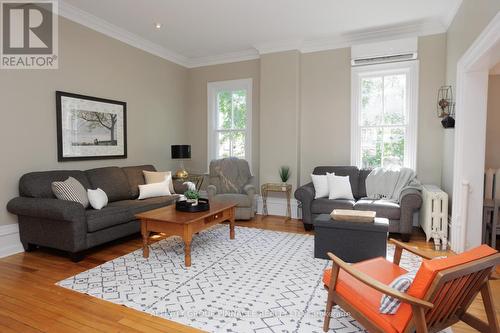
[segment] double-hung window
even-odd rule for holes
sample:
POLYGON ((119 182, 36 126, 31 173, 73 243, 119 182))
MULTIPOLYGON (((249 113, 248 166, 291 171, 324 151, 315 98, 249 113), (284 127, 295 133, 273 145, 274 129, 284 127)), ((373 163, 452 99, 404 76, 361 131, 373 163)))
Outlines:
POLYGON ((364 66, 352 67, 352 107, 351 130, 351 163, 361 168, 387 167, 385 168, 402 167, 416 168, 418 107, 418 60, 412 61, 364 66))
POLYGON ((251 134, 252 96, 252 79, 235 80, 214 82, 208 83, 208 156, 209 162, 214 159, 229 157, 236 157, 247 160, 251 166, 251 134))

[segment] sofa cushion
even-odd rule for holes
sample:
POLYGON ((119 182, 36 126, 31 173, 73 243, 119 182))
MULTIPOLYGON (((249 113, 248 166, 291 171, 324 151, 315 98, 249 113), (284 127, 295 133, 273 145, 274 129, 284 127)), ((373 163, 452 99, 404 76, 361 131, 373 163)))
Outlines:
POLYGON ((134 214, 125 206, 120 207, 108 205, 102 209, 98 210, 90 209, 86 211, 87 226, 88 232, 93 232, 117 225, 129 222, 129 221, 134 220, 134 214))
POLYGON ((361 199, 354 204, 354 209, 356 210, 371 211, 375 211, 377 217, 381 217, 386 218, 393 220, 400 220, 401 210, 399 204, 395 203, 391 201, 383 200, 361 199))
POLYGON ((168 196, 164 196, 152 198, 141 200, 123 200, 114 202, 109 204, 110 207, 121 207, 129 210, 132 215, 151 210, 167 206, 174 203, 179 196, 177 195, 172 195, 168 196))
POLYGON ((366 179, 372 170, 370 169, 362 169, 360 170, 359 171, 359 177, 358 192, 359 198, 363 198, 367 196, 366 189, 366 179))
POLYGON ((355 202, 354 200, 339 199, 331 200, 327 198, 319 198, 321 199, 316 199, 312 201, 311 206, 311 212, 314 214, 329 214, 335 209, 353 209, 355 202))
MULTIPOLYGON (((366 285, 342 270, 339 273, 336 290, 341 296, 348 300, 348 302, 361 312, 365 317, 381 326, 384 332, 398 333, 403 331, 411 315, 411 308, 405 307, 401 307, 395 315, 385 315, 379 313, 379 306, 382 293, 366 285)), ((356 269, 387 285, 398 276, 407 273, 404 269, 380 257, 353 264, 356 269)), ((329 285, 331 276, 331 268, 324 272, 323 279, 323 283, 327 286, 329 285)))
POLYGON ((226 193, 228 194, 218 194, 214 197, 214 201, 216 202, 223 203, 234 203, 239 207, 250 207, 252 206, 250 197, 248 195, 244 194, 230 193, 226 193))
POLYGON ((121 168, 115 167, 106 167, 102 168, 93 169, 85 171, 93 189, 100 188, 106 193, 110 202, 129 199, 131 198, 129 183, 126 174, 121 168))
POLYGON ((87 177, 84 171, 74 170, 58 170, 56 171, 48 171, 27 173, 20 178, 19 187, 20 196, 36 198, 55 198, 51 186, 53 182, 66 180, 70 177, 72 177, 79 181, 83 186, 86 189, 90 188, 91 186, 87 177))
POLYGON ((314 168, 313 174, 318 175, 324 175, 328 172, 329 173, 335 173, 336 176, 349 176, 352 191, 354 198, 358 199, 360 196, 358 192, 359 176, 359 169, 354 166, 319 166, 314 168))
POLYGON ((131 195, 130 199, 136 199, 139 195, 139 191, 138 186, 146 184, 144 179, 143 170, 150 171, 157 171, 153 165, 140 165, 142 166, 137 166, 123 167, 122 169, 126 176, 128 181, 130 194, 131 195))

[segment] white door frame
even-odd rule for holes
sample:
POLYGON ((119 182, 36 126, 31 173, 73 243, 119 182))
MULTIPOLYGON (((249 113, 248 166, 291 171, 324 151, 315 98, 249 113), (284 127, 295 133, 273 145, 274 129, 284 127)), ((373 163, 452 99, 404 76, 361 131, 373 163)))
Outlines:
POLYGON ((486 131, 488 77, 490 68, 500 61, 500 13, 498 13, 464 54, 457 64, 457 87, 455 139, 454 152, 453 202, 451 230, 451 242, 452 250, 458 253, 470 248, 481 244, 484 170, 486 131))

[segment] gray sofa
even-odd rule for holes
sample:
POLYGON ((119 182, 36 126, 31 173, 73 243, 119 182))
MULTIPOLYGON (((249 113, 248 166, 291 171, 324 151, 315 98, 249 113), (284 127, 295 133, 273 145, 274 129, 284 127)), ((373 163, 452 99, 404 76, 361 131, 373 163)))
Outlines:
POLYGON ((371 200, 366 198, 366 191, 365 180, 371 170, 360 170, 356 167, 352 166, 320 166, 313 169, 313 174, 318 175, 322 175, 333 172, 337 175, 342 176, 349 176, 352 192, 355 200, 331 200, 327 198, 314 199, 315 193, 314 186, 311 182, 299 188, 295 192, 295 198, 301 202, 304 227, 307 230, 313 230, 313 222, 316 217, 321 214, 329 214, 335 209, 348 209, 376 211, 378 217, 389 218, 389 232, 400 233, 403 241, 409 241, 411 235, 413 223, 413 214, 419 210, 422 204, 422 199, 420 191, 412 188, 407 188, 402 191, 398 203, 391 202, 380 200, 371 200))
MULTIPOLYGON (((179 195, 159 197, 142 200, 136 200, 139 194, 138 185, 145 184, 142 170, 155 171, 154 166, 150 165, 127 167, 106 167, 83 171, 75 170, 69 170, 34 172, 23 175, 19 182, 19 197, 12 199, 7 206, 8 211, 18 216, 21 241, 26 252, 33 250, 38 246, 50 247, 68 252, 73 261, 82 260, 85 250, 110 241, 139 232, 141 227, 134 215, 140 212, 162 207, 174 203, 179 195), (69 176, 74 177, 87 189, 100 188, 106 192, 110 203, 101 210, 95 210, 90 207, 86 209, 79 203, 69 201, 59 200, 53 195, 51 187, 52 182, 66 180, 69 176)), ((181 183, 174 183, 177 193, 181 193, 185 189, 181 183)))

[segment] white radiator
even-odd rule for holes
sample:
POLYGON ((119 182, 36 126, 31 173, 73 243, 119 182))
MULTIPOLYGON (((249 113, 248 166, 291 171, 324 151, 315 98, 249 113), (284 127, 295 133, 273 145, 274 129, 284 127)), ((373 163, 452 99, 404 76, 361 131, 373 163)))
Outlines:
POLYGON ((436 247, 436 249, 446 249, 448 238, 448 194, 440 189, 438 186, 432 185, 423 185, 422 196, 423 202, 419 217, 420 224, 426 235, 427 243, 432 237, 436 247))

